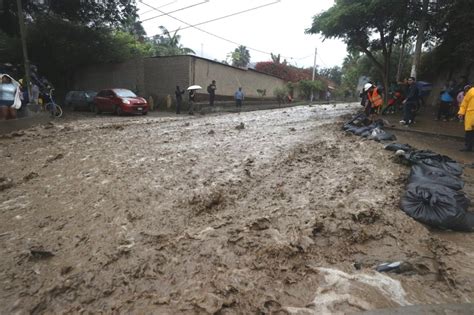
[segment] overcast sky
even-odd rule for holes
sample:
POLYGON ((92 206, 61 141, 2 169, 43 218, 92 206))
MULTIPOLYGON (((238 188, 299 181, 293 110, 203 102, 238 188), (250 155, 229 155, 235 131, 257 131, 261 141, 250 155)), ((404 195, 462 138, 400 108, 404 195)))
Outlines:
POLYGON ((304 34, 305 29, 311 26, 313 16, 333 6, 334 0, 240 0, 236 1, 224 0, 138 0, 139 15, 148 36, 160 34, 159 26, 163 24, 170 32, 180 28, 181 44, 196 51, 196 55, 211 59, 225 60, 228 54, 240 44, 248 47, 251 57, 251 62, 267 61, 271 60, 269 53, 279 54, 291 64, 300 67, 312 67, 314 60, 314 51, 317 46, 317 66, 323 68, 341 65, 346 53, 346 45, 338 40, 323 40, 319 35, 308 35, 304 34), (231 41, 226 41, 192 28, 183 29, 189 25, 193 25, 232 14, 241 11, 265 5, 272 4, 267 6, 220 20, 197 26, 205 31, 231 41), (169 14, 181 22, 166 15, 146 21, 146 19, 162 14, 143 3, 167 13, 189 6, 198 5, 169 14))

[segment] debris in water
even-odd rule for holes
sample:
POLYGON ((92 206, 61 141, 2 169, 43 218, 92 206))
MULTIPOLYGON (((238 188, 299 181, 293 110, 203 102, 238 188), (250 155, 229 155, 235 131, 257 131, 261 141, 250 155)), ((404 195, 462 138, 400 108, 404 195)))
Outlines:
POLYGON ((245 125, 242 121, 238 126, 234 127, 236 128, 234 129, 241 130, 245 129, 245 125))
POLYGON ((32 256, 32 258, 39 259, 47 259, 52 257, 55 256, 51 251, 44 250, 39 248, 40 249, 30 249, 30 253, 32 256))

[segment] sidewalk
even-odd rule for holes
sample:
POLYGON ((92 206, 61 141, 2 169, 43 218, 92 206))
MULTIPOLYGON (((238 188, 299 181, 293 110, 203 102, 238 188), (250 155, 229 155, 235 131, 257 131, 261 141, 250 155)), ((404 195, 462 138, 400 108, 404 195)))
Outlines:
POLYGON ((37 125, 46 123, 51 120, 49 113, 43 112, 38 112, 28 111, 24 116, 14 120, 10 120, 0 121, 0 135, 5 134, 24 129, 30 128, 37 125))
POLYGON ((464 124, 456 120, 448 121, 435 121, 437 110, 438 109, 427 105, 427 107, 423 108, 417 113, 416 122, 408 127, 400 124, 399 121, 403 118, 401 113, 383 115, 379 117, 386 120, 391 124, 385 129, 390 129, 400 131, 411 132, 435 136, 440 136, 460 139, 464 139, 464 124))

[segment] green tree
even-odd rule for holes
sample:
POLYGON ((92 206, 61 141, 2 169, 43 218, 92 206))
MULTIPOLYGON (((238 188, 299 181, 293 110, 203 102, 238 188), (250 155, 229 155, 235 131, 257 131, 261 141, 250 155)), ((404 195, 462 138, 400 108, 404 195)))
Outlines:
POLYGON ((318 75, 319 75, 328 79, 334 82, 339 85, 341 85, 342 75, 342 71, 341 67, 337 66, 330 68, 323 68, 318 71, 318 75))
POLYGON ((56 17, 43 16, 28 26, 28 43, 30 59, 39 66, 40 71, 46 75, 54 82, 68 86, 75 71, 86 66, 100 63, 121 62, 135 57, 148 56, 154 52, 151 44, 138 41, 133 35, 119 30, 112 30, 106 27, 93 29, 86 26, 75 24, 56 17))
POLYGON ((411 0, 361 0, 357 1, 347 0, 338 0, 330 9, 314 17, 311 28, 307 30, 308 33, 321 34, 326 38, 338 38, 344 40, 350 50, 355 50, 364 53, 371 61, 381 75, 384 87, 387 89, 389 82, 391 66, 391 59, 394 46, 408 24, 413 23, 414 13, 415 7, 411 6, 411 0), (379 57, 376 56, 380 53, 379 57))
POLYGON ((316 94, 323 91, 328 88, 327 87, 323 82, 318 80, 313 81, 311 80, 303 80, 299 81, 299 88, 301 92, 305 99, 305 100, 309 100, 310 99, 312 94, 316 94))
POLYGON ((250 62, 251 56, 250 58, 250 54, 248 50, 245 46, 241 45, 238 47, 230 54, 232 62, 232 65, 236 67, 247 67, 250 62))
MULTIPOLYGON (((118 28, 126 26, 132 21, 135 23, 138 17, 135 0, 114 0, 92 1, 68 0, 53 0, 43 1, 44 5, 40 1, 26 0, 22 0, 25 13, 28 17, 30 23, 41 17, 48 16, 61 18, 71 23, 84 25, 92 28, 99 27, 109 27, 118 28)), ((11 36, 15 36, 19 34, 18 19, 16 0, 3 0, 3 10, 0 14, 0 29, 11 36)))
POLYGON ((419 70, 425 75, 436 76, 440 71, 448 69, 454 70, 465 66, 466 76, 474 64, 474 42, 471 35, 474 34, 474 2, 469 0, 437 0, 430 10, 433 12, 430 16, 429 22, 431 38, 431 43, 435 44, 431 52, 422 58, 422 69, 419 70))
POLYGON ((163 26, 159 26, 160 30, 162 31, 162 35, 156 35, 152 38, 152 42, 155 47, 155 55, 162 56, 182 55, 189 54, 196 54, 193 50, 189 48, 183 47, 180 43, 181 36, 178 34, 178 30, 172 34, 163 26))

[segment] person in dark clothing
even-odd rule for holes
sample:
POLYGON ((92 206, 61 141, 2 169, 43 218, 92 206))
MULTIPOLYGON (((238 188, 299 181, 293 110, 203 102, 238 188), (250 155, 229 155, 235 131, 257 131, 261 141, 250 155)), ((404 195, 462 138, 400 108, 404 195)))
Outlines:
POLYGON ((177 105, 176 106, 176 114, 180 114, 182 103, 182 96, 185 92, 184 90, 180 90, 180 87, 178 86, 176 86, 176 90, 175 92, 177 105))
POLYGON ((195 92, 194 90, 190 90, 189 93, 189 115, 194 115, 194 108, 195 96, 195 92))
POLYGON ((416 83, 416 79, 414 77, 410 77, 408 80, 409 85, 407 94, 405 100, 403 101, 404 107, 404 118, 399 123, 409 126, 414 122, 414 112, 419 101, 419 93, 420 95, 419 89, 416 83))
POLYGON ((216 88, 216 81, 214 80, 212 80, 212 83, 208 86, 207 90, 209 94, 209 105, 212 106, 214 105, 215 94, 216 88))

